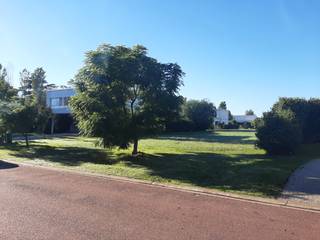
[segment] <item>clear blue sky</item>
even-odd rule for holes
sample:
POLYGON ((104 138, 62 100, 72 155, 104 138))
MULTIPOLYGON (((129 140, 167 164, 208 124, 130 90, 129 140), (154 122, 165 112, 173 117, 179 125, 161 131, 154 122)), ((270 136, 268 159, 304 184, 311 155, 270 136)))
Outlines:
POLYGON ((135 44, 144 44, 149 50, 149 54, 163 62, 176 62, 181 65, 186 75, 181 93, 188 98, 200 99, 207 98, 217 105, 224 99, 233 114, 241 114, 247 109, 252 109, 259 114, 269 109, 279 96, 320 97, 320 0, 282 0, 248 1, 244 0, 198 1, 175 0, 79 1, 28 1, 0 0, 0 63, 8 67, 16 85, 18 81, 18 73, 25 67, 31 70, 40 65, 47 71, 47 81, 58 84, 66 84, 82 65, 85 52, 95 48, 102 43, 121 44, 131 46, 135 44))

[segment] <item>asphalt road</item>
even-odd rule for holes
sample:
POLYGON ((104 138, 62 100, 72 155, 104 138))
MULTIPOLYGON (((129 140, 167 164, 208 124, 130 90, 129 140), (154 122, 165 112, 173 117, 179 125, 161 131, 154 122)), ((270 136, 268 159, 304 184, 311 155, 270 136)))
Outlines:
POLYGON ((168 189, 160 187, 96 177, 34 167, 17 166, 0 162, 0 239, 10 240, 15 239, 31 240, 42 239, 74 239, 78 240, 101 239, 167 239, 171 240, 204 239, 216 240, 225 239, 235 240, 239 239, 250 240, 306 239, 311 240, 320 238, 320 213, 312 212, 218 197, 168 189))

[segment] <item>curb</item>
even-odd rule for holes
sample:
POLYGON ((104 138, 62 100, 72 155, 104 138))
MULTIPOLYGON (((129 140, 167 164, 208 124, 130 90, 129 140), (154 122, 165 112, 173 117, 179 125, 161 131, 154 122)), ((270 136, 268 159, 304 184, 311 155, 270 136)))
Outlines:
POLYGON ((228 193, 223 191, 217 190, 213 190, 199 187, 179 186, 180 185, 165 184, 143 180, 125 177, 101 174, 83 170, 71 169, 67 169, 62 167, 41 165, 39 164, 34 164, 27 162, 21 162, 10 160, 0 159, 1 160, 10 163, 21 165, 23 166, 40 168, 54 171, 63 172, 85 176, 102 178, 107 180, 123 182, 135 184, 142 184, 146 186, 162 188, 171 190, 208 196, 240 201, 270 206, 287 208, 296 210, 312 212, 316 213, 320 213, 320 207, 311 207, 307 205, 303 204, 295 204, 289 203, 287 199, 276 199, 251 196, 242 195, 234 193, 228 193))

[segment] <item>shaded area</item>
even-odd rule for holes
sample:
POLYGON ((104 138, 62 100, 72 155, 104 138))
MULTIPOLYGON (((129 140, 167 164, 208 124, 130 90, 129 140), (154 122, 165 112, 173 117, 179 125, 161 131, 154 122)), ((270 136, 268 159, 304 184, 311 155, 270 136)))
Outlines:
POLYGON ((15 157, 21 158, 25 158, 31 160, 39 159, 52 162, 60 163, 66 166, 78 166, 85 162, 97 164, 112 164, 116 162, 113 155, 109 154, 106 150, 98 148, 89 148, 69 146, 63 147, 58 147, 46 145, 42 145, 34 143, 33 142, 31 148, 27 148, 23 146, 12 146, 7 148, 14 151, 11 155, 15 157))
POLYGON ((254 137, 249 135, 250 133, 254 134, 254 131, 250 130, 238 130, 236 131, 240 133, 237 135, 231 135, 221 134, 224 133, 231 133, 230 131, 226 131, 218 130, 220 131, 213 132, 207 131, 209 132, 194 132, 176 133, 170 134, 170 133, 159 136, 157 139, 168 140, 189 141, 213 142, 219 143, 240 144, 253 144, 256 142, 255 141, 254 137), (243 134, 241 136, 241 133, 245 133, 243 134))
POLYGON ((0 159, 0 170, 9 169, 15 168, 19 167, 19 165, 7 162, 1 161, 0 159))

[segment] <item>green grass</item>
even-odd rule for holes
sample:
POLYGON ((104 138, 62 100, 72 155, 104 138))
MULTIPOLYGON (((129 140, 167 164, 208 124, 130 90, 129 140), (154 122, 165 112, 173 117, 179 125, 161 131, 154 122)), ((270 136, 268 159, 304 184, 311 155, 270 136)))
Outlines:
POLYGON ((139 142, 139 149, 143 154, 135 158, 130 157, 131 149, 125 150, 107 150, 95 146, 95 138, 67 137, 37 140, 32 141, 29 149, 25 147, 22 142, 12 146, 0 146, 0 159, 31 162, 37 164, 56 166, 104 174, 120 176, 171 184, 196 186, 267 197, 274 197, 279 194, 289 175, 299 166, 307 161, 320 156, 320 144, 303 146, 295 156, 277 157, 272 157, 265 155, 264 151, 254 147, 255 135, 253 131, 240 130, 236 131, 226 131, 167 134, 155 138, 145 139, 139 142))

